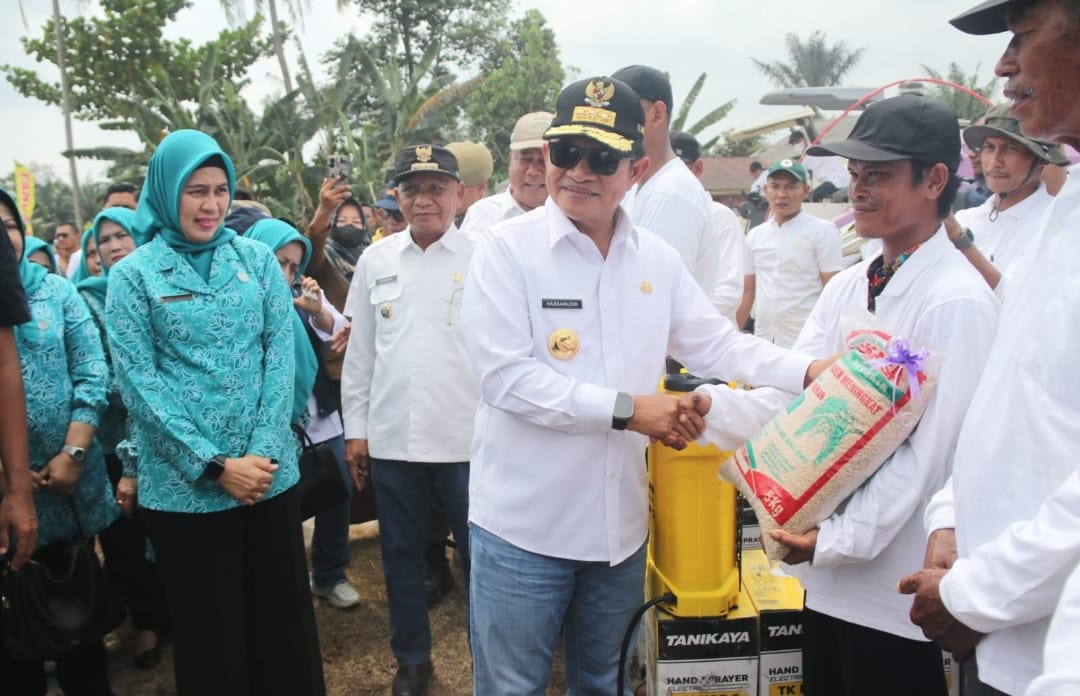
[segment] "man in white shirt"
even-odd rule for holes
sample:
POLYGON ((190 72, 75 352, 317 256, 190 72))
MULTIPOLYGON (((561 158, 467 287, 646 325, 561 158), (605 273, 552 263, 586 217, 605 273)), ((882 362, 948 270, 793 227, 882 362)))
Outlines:
POLYGON ((541 150, 543 134, 550 124, 553 114, 546 112, 533 112, 521 116, 517 121, 511 134, 509 166, 509 185, 506 191, 483 198, 470 207, 461 224, 461 233, 475 244, 480 241, 492 226, 502 221, 529 211, 543 204, 548 195, 545 180, 545 160, 541 150))
POLYGON ((686 267, 708 296, 716 286, 721 254, 721 248, 713 218, 711 198, 696 179, 677 158, 671 146, 669 130, 673 104, 671 83, 663 72, 651 67, 635 65, 616 70, 612 77, 623 81, 638 94, 646 115, 644 127, 644 147, 649 167, 631 189, 623 203, 634 225, 645 228, 658 235, 678 251, 686 267))
POLYGON ((399 666, 392 686, 394 696, 412 696, 425 693, 432 669, 430 658, 431 642, 424 588, 424 552, 428 541, 430 492, 436 489, 455 539, 466 581, 469 573, 469 541, 467 528, 469 452, 478 388, 469 368, 460 318, 464 285, 473 248, 452 223, 463 194, 453 153, 436 145, 416 145, 398 151, 395 161, 397 201, 409 226, 405 231, 373 243, 358 260, 347 305, 353 310, 352 327, 342 372, 342 396, 347 462, 360 490, 370 477, 378 492, 377 514, 391 628, 390 646, 399 666))
MULTIPOLYGON (((1049 208, 1009 283, 995 340, 982 377, 968 408, 956 448, 952 480, 928 505, 925 527, 930 535, 923 569, 901 580, 901 591, 915 594, 910 616, 926 635, 962 658, 975 649, 975 659, 963 663, 969 694, 1022 694, 1042 668, 1042 653, 1050 616, 1080 553, 1080 430, 1080 368, 1075 349, 1080 339, 1080 286, 1075 281, 1080 248, 1075 222, 1080 216, 1080 191, 1074 172, 1049 208)), ((995 69, 1006 80, 1005 93, 1027 137, 1080 146, 1080 20, 1074 3, 1051 0, 1028 2, 989 0, 950 21, 966 33, 989 34, 1011 31, 1013 35, 995 69)))
POLYGON ((642 598, 647 524, 647 483, 644 454, 650 435, 678 447, 701 431, 697 413, 678 413, 676 399, 655 392, 668 353, 699 375, 724 374, 734 379, 796 391, 824 365, 745 335, 720 316, 669 245, 655 235, 632 224, 619 202, 648 166, 640 148, 644 114, 638 97, 623 81, 596 76, 567 86, 558 99, 555 119, 544 136, 549 198, 543 207, 500 224, 475 252, 462 313, 472 363, 483 397, 477 410, 470 484, 470 540, 473 553, 470 598, 474 693, 486 696, 543 696, 558 636, 563 634, 567 680, 579 693, 611 693, 616 678, 620 640, 642 598))
POLYGON ((842 158, 831 156, 824 156, 805 154, 808 143, 805 135, 801 131, 795 130, 789 138, 789 143, 797 148, 803 165, 809 174, 808 182, 811 188, 809 192, 809 199, 812 203, 827 200, 836 192, 847 188, 849 181, 848 173, 842 158))
MULTIPOLYGON (((874 103, 863 112, 848 140, 820 148, 824 153, 848 156, 857 233, 881 240, 882 254, 838 274, 825 288, 795 343, 796 350, 823 357, 845 349, 846 335, 855 328, 876 328, 929 350, 938 362, 934 375, 936 383, 919 426, 874 475, 815 529, 798 536, 779 531, 773 536, 793 549, 785 560, 806 587, 803 667, 806 696, 853 696, 869 693, 945 695, 945 683, 940 648, 925 640, 907 619, 908 602, 895 591, 894 578, 908 564, 921 561, 924 544, 922 513, 930 497, 946 479, 964 409, 975 388, 996 327, 999 304, 990 289, 949 242, 941 224, 958 189, 959 130, 955 115, 941 103, 912 94, 874 103)), ((710 396, 705 438, 723 449, 735 449, 795 396, 770 390, 736 391, 710 387, 699 390, 710 396)))
POLYGON ((783 347, 791 347, 822 290, 831 277, 844 268, 839 232, 833 223, 811 215, 802 210, 802 202, 808 191, 807 173, 803 165, 793 159, 784 159, 771 164, 765 191, 771 210, 769 219, 749 231, 745 244, 743 299, 737 311, 737 326, 744 326, 752 308, 755 316, 754 334, 783 347))
POLYGON ((968 127, 962 135, 970 150, 978 151, 986 183, 993 195, 981 205, 956 212, 954 218, 946 220, 946 229, 955 244, 995 290, 1005 287, 999 284, 1003 274, 1010 273, 1029 245, 1042 215, 1053 199, 1040 179, 1046 164, 1065 165, 1070 163, 1060 146, 1031 139, 1021 133, 1019 120, 1010 114, 1011 104, 1000 104, 991 108, 982 124, 968 127))
POLYGON ((750 163, 750 173, 754 180, 749 190, 750 193, 763 194, 767 179, 768 174, 767 170, 761 162, 755 160, 750 163))
MULTIPOLYGON (((712 206, 714 227, 716 231, 716 242, 719 252, 716 286, 711 291, 711 298, 719 313, 733 321, 742 298, 743 287, 744 237, 743 226, 734 211, 714 199, 712 206)), ((671 145, 677 157, 683 161, 700 183, 704 173, 704 163, 701 158, 700 144, 694 136, 686 132, 679 131, 671 133, 671 145)))

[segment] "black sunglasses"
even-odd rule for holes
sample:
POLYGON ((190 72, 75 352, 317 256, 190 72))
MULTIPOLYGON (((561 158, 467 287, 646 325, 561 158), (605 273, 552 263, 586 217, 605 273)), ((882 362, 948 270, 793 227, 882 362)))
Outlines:
POLYGON ((610 148, 585 148, 558 140, 551 140, 549 144, 549 159, 553 166, 564 169, 573 169, 584 156, 587 160, 590 168, 596 175, 609 176, 616 172, 622 160, 633 156, 630 152, 622 153, 610 148))

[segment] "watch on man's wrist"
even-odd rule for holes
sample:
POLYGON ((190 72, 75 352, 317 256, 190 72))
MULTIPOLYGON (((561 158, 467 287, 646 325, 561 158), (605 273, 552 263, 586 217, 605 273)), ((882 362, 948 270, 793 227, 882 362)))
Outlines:
POLYGON ((974 242, 974 235, 969 228, 964 228, 962 232, 953 242, 956 249, 963 250, 972 246, 974 242))
POLYGON ((633 396, 624 392, 619 392, 616 398, 612 420, 612 428, 616 430, 625 430, 634 413, 634 403, 633 396))
POLYGON ((226 458, 224 454, 217 454, 207 462, 204 471, 204 475, 212 481, 217 481, 225 470, 226 458))
POLYGON ((80 463, 84 462, 86 455, 86 449, 81 447, 66 444, 62 446, 61 452, 72 458, 75 462, 80 463))

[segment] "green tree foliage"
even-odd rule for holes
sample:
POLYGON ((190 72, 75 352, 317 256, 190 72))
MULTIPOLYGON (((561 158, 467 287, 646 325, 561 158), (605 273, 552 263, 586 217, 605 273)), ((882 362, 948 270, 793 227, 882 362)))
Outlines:
MULTIPOLYGON (((949 106, 956 114, 959 119, 973 121, 984 115, 988 108, 986 103, 971 95, 944 85, 932 85, 928 91, 928 95, 937 98, 949 106)), ((931 78, 946 80, 968 88, 989 99, 998 92, 999 79, 995 77, 980 85, 978 73, 981 65, 977 64, 969 75, 957 63, 950 63, 947 73, 943 76, 940 72, 926 65, 921 66, 931 78)))
POLYGON ((776 61, 768 62, 752 58, 753 63, 768 79, 780 88, 831 86, 839 84, 846 75, 856 67, 865 52, 864 48, 849 50, 844 42, 837 42, 830 46, 823 31, 814 31, 805 42, 793 33, 785 34, 785 42, 789 62, 776 61))
POLYGON ((508 162, 510 136, 517 118, 527 113, 538 111, 553 111, 556 100, 566 78, 566 73, 559 58, 559 49, 554 32, 538 10, 530 10, 522 18, 512 22, 509 30, 495 50, 491 52, 480 68, 486 79, 465 101, 464 112, 470 124, 469 137, 486 145, 492 153, 495 165, 496 179, 505 178, 508 162))
POLYGON ((759 135, 736 141, 730 140, 729 135, 732 131, 728 130, 723 133, 721 137, 712 148, 705 150, 706 156, 717 157, 749 157, 764 146, 764 137, 759 135))
POLYGON ((720 137, 715 137, 703 142, 701 135, 703 131, 722 120, 735 105, 737 100, 732 99, 717 107, 690 125, 686 125, 690 113, 703 87, 707 77, 707 73, 701 73, 684 99, 674 101, 679 106, 676 117, 671 121, 671 131, 685 131, 697 137, 702 143, 702 152, 708 152, 718 145, 720 137))
MULTIPOLYGON (((75 17, 61 23, 68 56, 68 75, 72 89, 72 113, 79 119, 126 124, 135 120, 142 102, 167 89, 183 100, 197 100, 200 88, 201 67, 208 53, 216 52, 221 78, 240 81, 257 59, 270 54, 270 41, 260 35, 260 17, 234 30, 223 30, 215 40, 196 47, 188 39, 170 40, 163 37, 163 29, 182 10, 190 6, 190 0, 100 0, 103 17, 75 17)), ((51 105, 61 105, 60 85, 41 78, 35 71, 4 64, 0 69, 18 92, 51 105)), ((56 63, 53 20, 48 20, 39 37, 21 39, 25 50, 39 62, 56 63)))

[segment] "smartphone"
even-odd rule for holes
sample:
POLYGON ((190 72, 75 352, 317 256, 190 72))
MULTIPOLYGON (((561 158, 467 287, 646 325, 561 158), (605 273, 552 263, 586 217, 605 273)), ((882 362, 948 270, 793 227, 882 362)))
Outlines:
POLYGON ((327 177, 344 181, 348 179, 349 169, 349 159, 347 155, 336 154, 334 155, 328 155, 327 162, 327 177))

